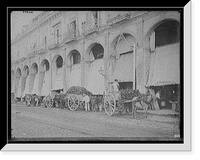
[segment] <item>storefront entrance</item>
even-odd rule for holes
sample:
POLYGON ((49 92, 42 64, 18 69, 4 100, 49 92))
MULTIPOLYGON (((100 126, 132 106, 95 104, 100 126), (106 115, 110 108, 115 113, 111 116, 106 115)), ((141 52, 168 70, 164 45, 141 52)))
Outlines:
POLYGON ((158 93, 160 90, 160 99, 158 99, 158 102, 160 109, 174 109, 173 107, 173 103, 177 108, 177 104, 179 104, 180 100, 178 95, 180 94, 179 85, 177 84, 174 85, 159 86, 153 87, 151 88, 155 90, 155 93, 158 93))

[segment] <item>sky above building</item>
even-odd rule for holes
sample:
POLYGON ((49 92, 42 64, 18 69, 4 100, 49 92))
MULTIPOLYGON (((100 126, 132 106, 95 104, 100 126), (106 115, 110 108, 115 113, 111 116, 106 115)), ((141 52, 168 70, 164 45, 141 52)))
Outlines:
POLYGON ((40 11, 30 11, 32 12, 24 11, 13 11, 11 14, 11 40, 15 38, 16 36, 22 32, 23 26, 28 25, 31 21, 34 18, 42 12, 40 11))

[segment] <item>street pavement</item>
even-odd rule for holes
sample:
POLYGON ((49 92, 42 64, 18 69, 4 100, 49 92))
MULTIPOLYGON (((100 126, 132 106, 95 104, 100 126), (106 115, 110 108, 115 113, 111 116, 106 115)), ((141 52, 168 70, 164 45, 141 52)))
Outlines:
POLYGON ((87 139, 94 140, 174 140, 179 134, 179 116, 171 117, 160 117, 154 115, 150 115, 145 119, 142 113, 138 114, 134 119, 131 114, 126 114, 110 116, 106 115, 104 111, 100 112, 87 112, 83 110, 71 111, 67 109, 51 108, 46 108, 42 106, 38 107, 27 107, 23 104, 12 104, 11 111, 11 134, 12 140, 31 140, 63 140, 67 141, 74 140, 83 140, 87 139))

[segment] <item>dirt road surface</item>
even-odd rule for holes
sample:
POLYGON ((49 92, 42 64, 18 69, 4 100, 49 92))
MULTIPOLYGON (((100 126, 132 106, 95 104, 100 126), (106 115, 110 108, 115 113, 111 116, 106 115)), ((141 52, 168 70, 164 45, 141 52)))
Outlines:
POLYGON ((164 122, 155 120, 155 117, 149 115, 146 120, 141 116, 137 118, 133 118, 130 114, 109 116, 104 113, 106 112, 87 112, 82 110, 72 111, 65 109, 52 108, 36 107, 27 107, 22 104, 13 104, 11 110, 11 135, 13 139, 20 140, 32 139, 37 140, 45 139, 52 140, 80 140, 88 139, 97 140, 163 140, 174 140, 174 136, 179 135, 179 129, 178 120, 171 122, 164 122))

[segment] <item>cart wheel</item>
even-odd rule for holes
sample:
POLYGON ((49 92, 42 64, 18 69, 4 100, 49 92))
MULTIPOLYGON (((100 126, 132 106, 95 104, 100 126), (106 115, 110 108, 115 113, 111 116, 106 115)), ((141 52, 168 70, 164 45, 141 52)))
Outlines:
POLYGON ((68 99, 68 106, 70 110, 75 111, 79 106, 79 102, 80 104, 78 97, 75 95, 70 95, 68 99))
POLYGON ((65 99, 64 100, 64 106, 67 110, 69 108, 68 105, 68 98, 67 98, 65 99))
POLYGON ((115 99, 113 95, 109 93, 109 94, 105 96, 104 101, 104 105, 105 111, 107 115, 112 116, 114 114, 116 107, 116 103, 115 99))
POLYGON ((53 98, 52 100, 51 96, 47 96, 46 99, 46 105, 49 109, 50 108, 53 106, 53 98))

